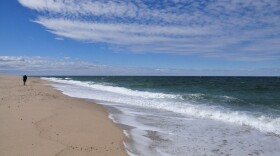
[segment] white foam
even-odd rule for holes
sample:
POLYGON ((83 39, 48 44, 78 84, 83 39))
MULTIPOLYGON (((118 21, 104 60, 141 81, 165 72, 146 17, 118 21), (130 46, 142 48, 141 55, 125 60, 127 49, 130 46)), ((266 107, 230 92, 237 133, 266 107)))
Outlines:
POLYGON ((49 80, 55 82, 67 84, 78 85, 80 86, 87 87, 103 91, 112 92, 120 94, 132 96, 136 97, 149 98, 180 98, 180 96, 172 94, 156 93, 148 92, 144 91, 140 91, 128 89, 123 87, 111 86, 106 85, 102 84, 98 84, 91 82, 83 82, 71 80, 65 80, 57 78, 43 78, 41 79, 49 80))
MULTIPOLYGON (((146 92, 133 90, 121 87, 103 85, 90 82, 83 82, 71 80, 65 80, 54 78, 45 78, 43 79, 66 84, 70 84, 72 86, 61 86, 57 88, 67 95, 75 97, 84 98, 114 102, 127 105, 132 105, 145 108, 149 108, 163 110, 181 114, 184 115, 188 115, 196 117, 211 119, 228 123, 236 124, 241 125, 247 125, 257 129, 263 132, 272 132, 280 135, 280 118, 274 117, 270 117, 264 114, 253 114, 250 112, 240 111, 236 111, 217 106, 203 105, 194 104, 183 101, 178 100, 178 95, 146 92)), ((197 94, 192 96, 198 96, 197 94)))
POLYGON ((139 156, 133 153, 128 150, 129 148, 129 146, 124 142, 123 141, 124 148, 125 146, 126 151, 129 156, 139 156))
POLYGON ((114 119, 112 114, 109 114, 108 117, 110 119, 115 123, 117 123, 115 119, 114 119))
POLYGON ((123 134, 128 138, 130 137, 129 132, 128 134, 127 130, 123 130, 123 134))

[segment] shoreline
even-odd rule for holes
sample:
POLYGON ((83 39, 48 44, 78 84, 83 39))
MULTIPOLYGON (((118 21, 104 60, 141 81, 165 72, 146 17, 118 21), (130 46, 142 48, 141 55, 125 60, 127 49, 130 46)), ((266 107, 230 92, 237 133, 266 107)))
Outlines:
POLYGON ((29 77, 27 81, 27 85, 23 86, 21 77, 15 76, 2 76, 0 78, 0 119, 1 123, 0 132, 0 155, 88 155, 128 155, 123 143, 126 139, 122 129, 116 125, 113 121, 108 118, 108 113, 103 106, 88 100, 70 97, 52 87, 49 82, 37 78, 29 77))
MULTIPOLYGON (((203 89, 208 88, 208 80, 202 81, 200 86, 200 92, 194 93, 195 97, 193 97, 192 91, 187 95, 190 86, 197 85, 197 79, 182 78, 165 78, 165 80, 152 78, 122 77, 124 78, 108 77, 79 77, 64 76, 60 77, 46 77, 41 79, 54 82, 53 86, 68 96, 92 100, 103 105, 106 110, 115 123, 121 127, 128 139, 125 143, 125 149, 133 155, 185 155, 186 151, 190 155, 269 155, 273 156, 279 154, 279 149, 280 141, 279 137, 259 130, 258 126, 265 128, 273 123, 277 123, 270 128, 278 127, 277 122, 279 118, 269 118, 267 113, 252 109, 247 112, 247 106, 251 106, 250 103, 244 103, 244 107, 235 106, 242 98, 228 92, 228 97, 218 93, 218 99, 214 101, 216 105, 207 104, 207 101, 211 102, 211 97, 211 92, 203 93, 203 89), (195 98, 209 96, 208 100, 200 104, 199 100, 192 99, 195 98), (221 101, 229 98, 235 101, 228 101, 224 107, 220 107, 221 101), (179 85, 187 88, 179 92, 173 89, 179 85), (170 85, 166 86, 164 82, 173 81, 170 85), (260 113, 263 117, 259 116, 253 113, 260 113), (227 106, 233 109, 229 110, 227 106), (149 82, 150 86, 145 82, 149 82), (267 118, 266 122, 262 122, 267 118), (258 123, 258 125, 253 124, 258 123)), ((257 87, 260 81, 267 81, 268 84, 274 84, 269 80, 257 79, 243 81, 256 81, 252 87, 257 87)), ((234 89, 237 89, 240 80, 234 80, 230 86, 234 89)), ((229 84, 223 80, 219 89, 226 89, 229 84)), ((268 110, 270 107, 261 107, 268 110)), ((216 87, 209 90, 215 91, 216 87)), ((267 91, 273 95, 270 91, 267 87, 267 91)), ((244 95, 252 96, 248 93, 244 95)))

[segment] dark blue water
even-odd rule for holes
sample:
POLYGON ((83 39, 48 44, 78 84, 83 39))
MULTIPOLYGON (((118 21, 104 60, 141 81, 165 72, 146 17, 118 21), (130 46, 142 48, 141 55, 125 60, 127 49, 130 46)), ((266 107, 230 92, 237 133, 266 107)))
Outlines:
MULTIPOLYGON (((182 95, 183 99, 190 100, 200 103, 216 104, 229 105, 244 105, 244 107, 249 107, 262 106, 271 108, 280 109, 280 77, 113 77, 115 76, 107 77, 80 76, 72 77, 66 77, 74 80, 86 82, 91 81, 98 83, 106 84, 106 83, 112 86, 115 86, 127 88, 134 90, 165 93, 168 94, 175 94, 182 95), (189 95, 199 95, 199 97, 194 97, 189 95)), ((60 78, 66 78, 65 76, 60 78)))

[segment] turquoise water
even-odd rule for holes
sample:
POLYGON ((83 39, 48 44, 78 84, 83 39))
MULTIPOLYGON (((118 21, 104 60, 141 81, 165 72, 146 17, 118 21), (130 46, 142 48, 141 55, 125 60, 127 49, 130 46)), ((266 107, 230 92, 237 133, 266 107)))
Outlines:
POLYGON ((276 155, 280 154, 280 77, 113 77, 77 76, 73 77, 69 76, 65 77, 48 77, 43 79, 55 82, 54 86, 65 94, 70 96, 89 99, 96 101, 104 105, 110 113, 110 118, 115 122, 125 126, 124 132, 128 136, 130 141, 125 143, 127 150, 136 155, 276 155))

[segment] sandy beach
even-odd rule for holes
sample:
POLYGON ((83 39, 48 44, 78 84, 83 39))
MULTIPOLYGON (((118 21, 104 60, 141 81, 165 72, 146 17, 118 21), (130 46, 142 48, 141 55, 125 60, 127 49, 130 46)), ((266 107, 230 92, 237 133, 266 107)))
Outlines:
POLYGON ((38 78, 28 78, 27 85, 23 86, 21 77, 13 76, 0 76, 0 120, 1 124, 0 129, 0 156, 12 155, 31 156, 50 156, 54 155, 58 156, 85 155, 115 155, 113 156, 127 155, 123 146, 124 136, 121 129, 114 124, 108 117, 108 115, 102 106, 80 99, 69 97, 54 89, 45 81, 38 78))

